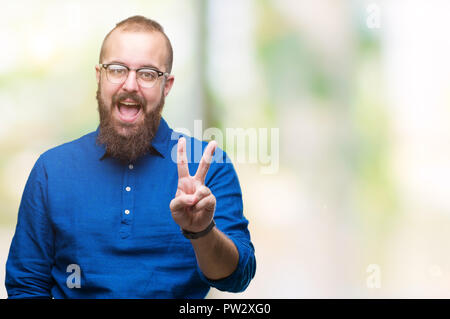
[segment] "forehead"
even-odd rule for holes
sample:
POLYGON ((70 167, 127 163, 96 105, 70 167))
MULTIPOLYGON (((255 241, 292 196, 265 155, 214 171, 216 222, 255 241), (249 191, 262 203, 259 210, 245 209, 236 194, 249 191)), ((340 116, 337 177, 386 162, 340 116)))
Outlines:
POLYGON ((158 32, 138 31, 126 31, 115 29, 109 36, 104 45, 103 63, 117 62, 121 62, 133 68, 136 68, 144 66, 154 66, 160 69, 165 69, 164 67, 166 63, 168 53, 165 39, 162 34, 158 32))

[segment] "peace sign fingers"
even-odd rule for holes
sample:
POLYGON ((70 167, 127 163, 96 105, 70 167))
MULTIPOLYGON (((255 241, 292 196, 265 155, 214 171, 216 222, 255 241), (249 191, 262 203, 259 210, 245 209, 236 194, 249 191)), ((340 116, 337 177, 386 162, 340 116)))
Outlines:
MULTIPOLYGON (((196 173, 194 179, 198 181, 203 185, 208 171, 215 151, 217 147, 217 141, 210 141, 204 151, 203 155, 201 159, 196 173)), ((183 136, 178 140, 177 153, 177 163, 178 175, 179 179, 190 177, 187 158, 186 145, 186 140, 183 136)))

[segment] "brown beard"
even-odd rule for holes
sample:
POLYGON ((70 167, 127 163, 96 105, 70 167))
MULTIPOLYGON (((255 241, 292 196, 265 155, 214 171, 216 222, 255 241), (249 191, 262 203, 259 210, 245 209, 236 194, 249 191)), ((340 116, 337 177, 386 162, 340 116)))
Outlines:
POLYGON ((147 105, 142 98, 134 94, 122 94, 118 96, 114 95, 112 99, 111 109, 108 109, 100 94, 101 89, 99 84, 96 96, 98 103, 98 108, 100 119, 100 124, 99 133, 97 139, 97 144, 103 144, 106 149, 105 155, 118 159, 121 163, 125 164, 133 162, 150 151, 151 147, 151 142, 155 136, 160 123, 161 115, 165 99, 162 93, 160 101, 154 110, 150 112, 146 112, 147 105), (112 108, 116 106, 117 101, 126 99, 127 97, 139 102, 145 117, 143 122, 139 124, 132 124, 128 126, 130 133, 124 136, 117 133, 112 115, 112 108))

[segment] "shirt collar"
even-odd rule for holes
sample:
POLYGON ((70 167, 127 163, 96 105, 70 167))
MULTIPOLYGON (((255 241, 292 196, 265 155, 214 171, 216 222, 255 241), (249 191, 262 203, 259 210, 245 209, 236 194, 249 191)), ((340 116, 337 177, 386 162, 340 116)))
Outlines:
MULTIPOLYGON (((161 117, 160 123, 157 131, 155 136, 151 142, 150 148, 150 153, 155 155, 159 155, 164 158, 167 152, 168 144, 170 136, 170 132, 171 130, 168 125, 166 121, 161 117)), ((96 143, 96 145, 101 148, 99 159, 102 160, 107 157, 105 145, 96 143)), ((96 140, 99 133, 100 124, 95 131, 95 138, 96 140)))

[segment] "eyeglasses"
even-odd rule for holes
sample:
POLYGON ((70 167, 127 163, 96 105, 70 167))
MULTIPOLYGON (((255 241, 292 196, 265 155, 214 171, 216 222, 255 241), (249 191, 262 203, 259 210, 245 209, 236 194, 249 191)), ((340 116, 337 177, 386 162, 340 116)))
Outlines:
POLYGON ((136 71, 136 79, 139 85, 146 88, 152 88, 156 83, 161 76, 168 76, 169 73, 146 67, 143 68, 133 69, 121 64, 112 63, 110 64, 100 64, 100 66, 106 70, 106 76, 109 81, 114 84, 121 84, 125 82, 128 77, 130 71, 136 71))

